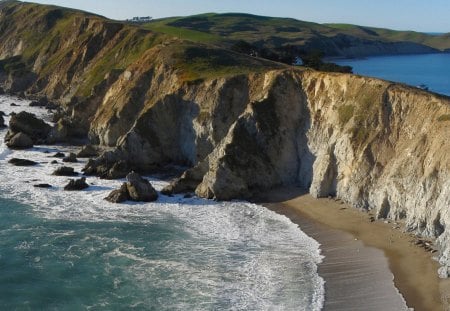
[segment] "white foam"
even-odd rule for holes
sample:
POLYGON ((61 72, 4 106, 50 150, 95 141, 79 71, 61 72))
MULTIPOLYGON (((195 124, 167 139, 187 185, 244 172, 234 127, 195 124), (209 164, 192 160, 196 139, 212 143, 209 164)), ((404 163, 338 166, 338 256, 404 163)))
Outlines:
MULTIPOLYGON (((118 188, 123 180, 105 180, 88 176, 87 181, 91 186, 88 190, 77 192, 67 192, 62 190, 69 178, 52 176, 52 172, 60 165, 51 164, 53 152, 70 152, 78 149, 71 146, 40 146, 24 151, 11 151, 4 147, 3 137, 6 130, 1 130, 0 135, 0 189, 2 196, 31 205, 36 214, 44 218, 70 221, 135 223, 151 225, 155 224, 176 227, 187 237, 181 244, 166 245, 173 253, 173 259, 150 259, 141 255, 142 250, 118 240, 112 241, 119 246, 103 256, 113 269, 115 260, 121 258, 130 262, 129 276, 145 290, 148 280, 162 288, 191 290, 198 295, 204 295, 203 305, 199 305, 199 309, 210 309, 212 305, 231 305, 233 310, 290 310, 321 310, 324 297, 324 283, 317 273, 317 265, 321 260, 319 244, 307 236, 287 218, 259 206, 245 202, 217 202, 196 198, 185 199, 181 196, 160 196, 157 202, 146 203, 113 204, 104 200, 111 190, 118 188), (11 157, 30 159, 40 164, 33 167, 16 167, 7 163, 11 157), (54 186, 50 190, 32 187, 38 183, 47 183, 54 186), (170 278, 158 277, 161 271, 167 271, 170 278), (200 267, 189 261, 204 262, 200 267)), ((7 113, 25 110, 44 117, 46 110, 39 108, 30 108, 27 101, 22 101, 9 97, 0 97, 0 110, 7 113), (20 103, 18 107, 9 106, 11 101, 20 103)), ((166 308, 189 309, 189 305, 174 297, 175 306, 165 301, 166 308)), ((68 248, 68 253, 78 257, 77 251, 94 252, 94 248, 80 250, 75 244, 68 248)), ((149 177, 158 191, 168 183, 149 177)), ((87 161, 70 164, 79 173, 87 161)), ((115 279, 114 286, 121 287, 121 279, 115 279)), ((102 237, 91 237, 101 242, 102 237)))

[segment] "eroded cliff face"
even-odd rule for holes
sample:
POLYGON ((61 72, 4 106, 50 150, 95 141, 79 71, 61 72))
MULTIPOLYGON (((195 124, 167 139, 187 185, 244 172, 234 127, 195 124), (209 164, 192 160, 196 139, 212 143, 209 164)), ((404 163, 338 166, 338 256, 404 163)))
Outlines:
POLYGON ((406 86, 358 76, 295 70, 253 58, 240 56, 208 47, 199 48, 175 39, 163 40, 151 33, 126 26, 103 22, 96 17, 63 12, 64 19, 57 11, 27 5, 29 20, 27 26, 44 25, 52 40, 43 42, 35 50, 26 30, 17 21, 24 9, 0 6, 0 23, 4 31, 0 37, 0 57, 8 60, 0 74, 0 84, 10 92, 19 90, 29 94, 45 95, 60 102, 64 107, 66 116, 86 131, 91 141, 109 150, 89 164, 89 172, 113 178, 130 169, 146 171, 169 164, 180 164, 190 167, 166 191, 171 192, 195 191, 198 196, 223 200, 247 198, 276 186, 296 184, 308 189, 312 195, 318 197, 335 196, 356 207, 375 211, 380 218, 404 219, 409 229, 426 236, 437 237, 441 247, 442 276, 448 275, 450 262, 450 145, 447 140, 450 133, 450 100, 406 86))
MULTIPOLYGON (((335 196, 356 207, 376 211, 379 218, 403 219, 409 229, 426 236, 437 237, 443 251, 441 258, 442 263, 449 263, 450 238, 449 234, 450 178, 450 145, 447 140, 450 133, 450 103, 448 99, 412 88, 375 79, 339 74, 327 74, 308 71, 275 70, 264 73, 237 76, 186 83, 180 81, 175 73, 161 69, 152 71, 151 82, 141 92, 148 94, 148 99, 141 104, 113 99, 117 106, 111 104, 111 98, 123 91, 120 81, 109 90, 91 127, 91 135, 103 144, 116 147, 114 153, 142 170, 169 162, 193 166, 171 185, 171 191, 195 191, 199 196, 223 200, 246 198, 279 185, 297 184, 307 188, 314 197, 335 196)), ((118 81, 127 77, 125 73, 118 81)))

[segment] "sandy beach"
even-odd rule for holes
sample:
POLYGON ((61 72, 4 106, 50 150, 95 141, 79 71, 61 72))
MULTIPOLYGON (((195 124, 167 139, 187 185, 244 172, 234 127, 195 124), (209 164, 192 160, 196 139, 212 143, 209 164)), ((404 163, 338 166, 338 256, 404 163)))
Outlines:
POLYGON ((321 244, 322 253, 325 257, 319 268, 319 274, 325 279, 326 298, 324 310, 404 310, 404 299, 408 307, 417 311, 450 310, 450 280, 440 280, 437 274, 438 264, 433 258, 434 254, 416 245, 417 238, 411 234, 403 232, 402 224, 378 220, 373 222, 371 213, 362 212, 338 201, 331 199, 315 199, 307 194, 303 194, 297 189, 278 189, 261 198, 265 206, 288 217, 300 226, 303 231, 321 244))

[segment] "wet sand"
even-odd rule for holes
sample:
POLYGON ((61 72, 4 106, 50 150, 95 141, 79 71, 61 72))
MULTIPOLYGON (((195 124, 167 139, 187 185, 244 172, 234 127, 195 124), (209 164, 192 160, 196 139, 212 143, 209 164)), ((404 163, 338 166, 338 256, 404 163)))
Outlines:
POLYGON ((285 215, 300 226, 303 231, 321 244, 322 253, 325 257, 323 262, 319 267, 319 273, 325 280, 326 299, 324 310, 405 310, 405 301, 408 307, 418 311, 450 310, 450 280, 440 280, 437 274, 438 264, 433 258, 433 254, 414 244, 417 239, 411 234, 403 232, 401 224, 389 223, 382 221, 371 222, 369 213, 362 212, 331 199, 315 199, 306 194, 300 194, 299 189, 277 189, 259 200, 265 203, 263 205, 281 214, 285 215))

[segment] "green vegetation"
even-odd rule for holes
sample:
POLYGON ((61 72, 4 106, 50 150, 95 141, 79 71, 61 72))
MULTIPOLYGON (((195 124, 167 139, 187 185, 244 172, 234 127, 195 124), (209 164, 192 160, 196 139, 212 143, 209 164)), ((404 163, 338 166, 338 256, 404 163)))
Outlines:
POLYGON ((441 115, 438 119, 439 122, 450 121, 450 114, 444 114, 446 115, 441 115))
POLYGON ((175 67, 181 71, 181 76, 184 81, 192 81, 206 79, 216 77, 244 74, 260 72, 272 68, 282 68, 282 65, 259 59, 253 59, 241 54, 209 46, 186 44, 179 44, 174 50, 172 57, 176 62, 175 67))
POLYGON ((294 45, 301 52, 306 54, 316 50, 326 52, 326 56, 338 55, 338 49, 346 47, 351 40, 364 40, 380 42, 408 42, 425 45, 435 49, 444 50, 450 48, 450 34, 440 36, 436 36, 410 31, 397 31, 385 29, 344 24, 321 24, 306 22, 288 18, 277 18, 235 13, 221 14, 210 13, 185 17, 176 17, 156 20, 144 25, 145 28, 150 29, 196 42, 207 42, 216 44, 226 48, 230 48, 239 41, 244 41, 260 49, 266 49, 271 52, 276 52, 276 49, 294 45))
POLYGON ((164 22, 156 22, 145 24, 142 28, 156 32, 163 33, 183 40, 187 40, 195 42, 206 43, 215 43, 221 41, 221 37, 216 35, 210 34, 204 32, 193 30, 177 27, 167 25, 167 23, 163 21, 164 22))
POLYGON ((161 42, 161 38, 155 36, 149 33, 143 34, 139 34, 137 29, 125 29, 123 39, 111 49, 108 50, 95 64, 91 70, 89 75, 79 89, 78 93, 82 96, 90 96, 91 90, 103 80, 106 74, 112 71, 119 71, 124 70, 132 63, 144 54, 145 51, 161 42))

